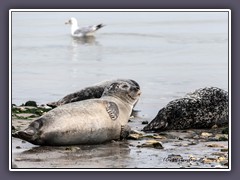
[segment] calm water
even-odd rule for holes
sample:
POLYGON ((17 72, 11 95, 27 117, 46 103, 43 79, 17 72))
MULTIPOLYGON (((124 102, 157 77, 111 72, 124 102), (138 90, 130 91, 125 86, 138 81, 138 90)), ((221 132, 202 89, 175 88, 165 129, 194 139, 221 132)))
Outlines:
POLYGON ((12 21, 12 102, 18 105, 29 100, 35 100, 39 104, 43 104, 60 99, 67 94, 107 79, 124 78, 130 78, 136 80, 141 85, 142 95, 137 107, 146 116, 151 117, 155 116, 159 109, 170 101, 196 89, 208 86, 215 86, 228 90, 228 12, 103 12, 13 12, 12 21), (63 23, 71 17, 76 17, 79 21, 80 26, 102 23, 107 25, 97 32, 95 38, 81 40, 73 39, 70 35, 70 27, 63 23))

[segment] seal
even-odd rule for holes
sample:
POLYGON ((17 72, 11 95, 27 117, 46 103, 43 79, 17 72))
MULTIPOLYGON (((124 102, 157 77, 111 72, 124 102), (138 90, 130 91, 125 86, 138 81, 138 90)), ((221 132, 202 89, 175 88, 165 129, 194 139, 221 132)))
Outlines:
MULTIPOLYGON (((73 93, 71 93, 67 95, 55 102, 53 102, 47 103, 47 105, 53 108, 57 107, 58 106, 70 103, 84 100, 89 99, 97 98, 101 98, 105 88, 110 86, 113 83, 117 83, 124 82, 129 83, 138 86, 140 85, 135 81, 130 79, 116 79, 114 80, 108 80, 100 82, 92 86, 86 87, 80 90, 73 93)), ((136 115, 138 111, 133 109, 132 114, 132 115, 136 115)), ((138 101, 135 102, 134 107, 135 107, 138 101)))
POLYGON ((174 130, 191 129, 189 128, 195 129, 199 129, 210 128, 215 124, 219 127, 223 126, 228 124, 228 92, 224 90, 214 87, 207 87, 205 88, 199 89, 193 92, 188 94, 184 97, 179 99, 174 100, 170 102, 158 112, 157 116, 147 125, 143 129, 143 131, 151 131, 158 132, 166 130, 174 130))
POLYGON ((135 84, 136 86, 140 86, 139 85, 136 81, 129 79, 116 79, 114 80, 108 80, 100 82, 92 86, 86 87, 80 90, 73 93, 71 93, 67 95, 55 102, 51 102, 47 103, 47 105, 53 108, 57 107, 58 106, 70 103, 84 100, 89 99, 97 98, 101 98, 105 88, 110 86, 111 84, 116 83, 126 82, 131 84, 135 84))
POLYGON ((101 98, 97 99, 90 99, 66 104, 55 108, 48 112, 38 119, 32 122, 25 130, 14 133, 13 136, 27 141, 36 145, 52 145, 50 146, 67 145, 92 144, 97 144, 113 140, 123 139, 127 137, 130 132, 129 126, 127 125, 133 106, 139 98, 141 93, 139 85, 133 81, 128 82, 116 82, 105 88, 101 98))

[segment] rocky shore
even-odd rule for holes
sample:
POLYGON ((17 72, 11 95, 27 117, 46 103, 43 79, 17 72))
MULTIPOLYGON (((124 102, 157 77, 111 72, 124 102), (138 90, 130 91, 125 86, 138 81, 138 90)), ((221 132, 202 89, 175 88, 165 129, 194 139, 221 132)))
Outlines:
MULTIPOLYGON (((129 119, 129 124, 132 128, 132 132, 126 140, 120 141, 114 141, 98 145, 64 146, 57 147, 43 146, 36 146, 16 138, 12 138, 12 152, 13 168, 224 168, 228 169, 228 127, 220 127, 214 126, 210 129, 169 130, 158 133, 145 133, 141 130, 150 120, 139 114, 129 119)), ((29 101, 20 106, 12 105, 12 133, 18 130, 22 130, 28 126, 30 122, 52 109, 51 107, 44 105, 39 106, 33 101, 29 101)))

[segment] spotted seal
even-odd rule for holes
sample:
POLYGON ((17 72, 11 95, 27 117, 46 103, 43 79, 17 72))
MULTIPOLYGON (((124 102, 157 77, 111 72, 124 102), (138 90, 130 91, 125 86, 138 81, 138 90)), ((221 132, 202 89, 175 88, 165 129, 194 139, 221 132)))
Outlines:
MULTIPOLYGON (((86 87, 80 90, 73 93, 71 93, 65 96, 59 100, 55 102, 53 102, 47 103, 47 105, 53 108, 57 107, 58 106, 70 103, 84 100, 88 99, 99 98, 101 97, 103 93, 105 88, 109 86, 113 83, 125 82, 130 83, 135 83, 136 86, 139 86, 137 82, 133 80, 129 79, 117 79, 113 80, 109 80, 103 81, 91 86, 86 87)), ((133 110, 132 114, 136 114, 137 110, 133 110)), ((137 103, 137 100, 136 103, 134 104, 134 108, 137 103)))
POLYGON ((27 141, 36 145, 66 145, 89 144, 97 144, 112 140, 115 140, 125 138, 129 133, 130 129, 127 123, 131 113, 133 106, 139 98, 140 94, 141 94, 140 87, 135 81, 132 80, 128 82, 118 82, 112 83, 109 87, 105 88, 101 98, 97 99, 90 99, 66 104, 58 107, 48 112, 38 119, 32 122, 25 130, 16 132, 13 136, 27 141))
POLYGON ((228 124, 228 92, 224 90, 214 87, 207 87, 205 88, 199 89, 193 92, 188 94, 184 97, 179 99, 174 100, 170 102, 158 112, 157 116, 147 125, 143 129, 143 131, 155 131, 155 132, 159 131, 168 130, 187 129, 191 128, 196 129, 210 128, 215 124, 219 127, 228 124))

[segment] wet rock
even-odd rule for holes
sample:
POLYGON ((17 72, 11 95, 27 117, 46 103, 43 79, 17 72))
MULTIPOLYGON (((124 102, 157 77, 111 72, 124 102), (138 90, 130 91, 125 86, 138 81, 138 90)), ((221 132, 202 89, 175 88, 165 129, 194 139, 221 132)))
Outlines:
POLYGON ((207 138, 213 135, 212 133, 204 132, 202 132, 201 135, 201 137, 206 138, 207 138))
POLYGON ((211 129, 217 129, 218 127, 216 124, 212 126, 211 129))
POLYGON ((229 162, 228 164, 228 160, 224 160, 226 161, 221 161, 220 164, 224 166, 228 166, 229 162))
POLYGON ((25 106, 30 106, 37 107, 37 103, 34 101, 27 101, 25 104, 25 106))
POLYGON ((193 139, 199 139, 201 137, 199 135, 195 135, 194 137, 193 135, 193 139))
POLYGON ((194 141, 191 141, 187 144, 190 145, 196 145, 200 142, 196 141, 192 140, 194 141))
POLYGON ((146 121, 142 121, 142 124, 148 124, 150 122, 146 121))
POLYGON ((213 153, 211 154, 213 155, 222 157, 220 156, 226 156, 226 153, 222 152, 215 152, 213 153))
POLYGON ((206 157, 208 158, 204 158, 199 161, 205 164, 210 164, 216 162, 217 162, 217 158, 216 158, 206 157))
POLYGON ((13 107, 12 110, 12 116, 17 118, 22 119, 34 118, 40 116, 41 116, 46 112, 47 112, 52 109, 48 107, 49 108, 42 107, 26 106, 19 106, 17 107, 13 107))
POLYGON ((174 146, 183 147, 188 147, 190 145, 187 143, 177 143, 175 144, 174 145, 174 146))
POLYGON ((227 158, 223 157, 218 157, 218 160, 216 161, 220 162, 224 162, 228 161, 227 158))
POLYGON ((222 130, 222 134, 229 134, 229 128, 227 127, 222 130))
POLYGON ((228 152, 228 148, 224 148, 219 151, 223 152, 228 152))
MULTIPOLYGON (((189 161, 193 161, 196 162, 197 160, 197 158, 192 155, 189 156, 189 161)), ((196 165, 199 165, 199 163, 196 163, 196 165)))
POLYGON ((23 159, 19 157, 15 158, 15 161, 22 161, 23 159))
POLYGON ((183 161, 183 157, 181 155, 171 154, 172 155, 168 155, 168 156, 165 160, 165 161, 174 162, 182 162, 183 161))
POLYGON ((65 150, 68 151, 72 152, 76 152, 80 150, 80 148, 75 146, 68 146, 70 147, 66 147, 65 150))
POLYGON ((146 141, 146 142, 142 144, 137 146, 138 147, 149 147, 159 149, 163 149, 162 143, 158 141, 154 140, 150 140, 146 141))
POLYGON ((214 144, 208 144, 205 146, 210 147, 217 147, 221 148, 225 146, 221 144, 212 143, 214 144))
POLYGON ((144 136, 141 134, 130 134, 127 138, 127 139, 138 140, 144 136))
POLYGON ((15 116, 20 119, 25 119, 39 117, 34 114, 28 113, 22 113, 15 116))
POLYGON ((141 134, 141 135, 145 134, 145 133, 141 131, 135 130, 132 129, 130 133, 131 134, 141 134))
POLYGON ((215 137, 218 141, 228 141, 228 135, 226 134, 216 134, 215 137))
POLYGON ((154 135, 153 138, 156 139, 168 139, 164 136, 158 135, 154 135))

